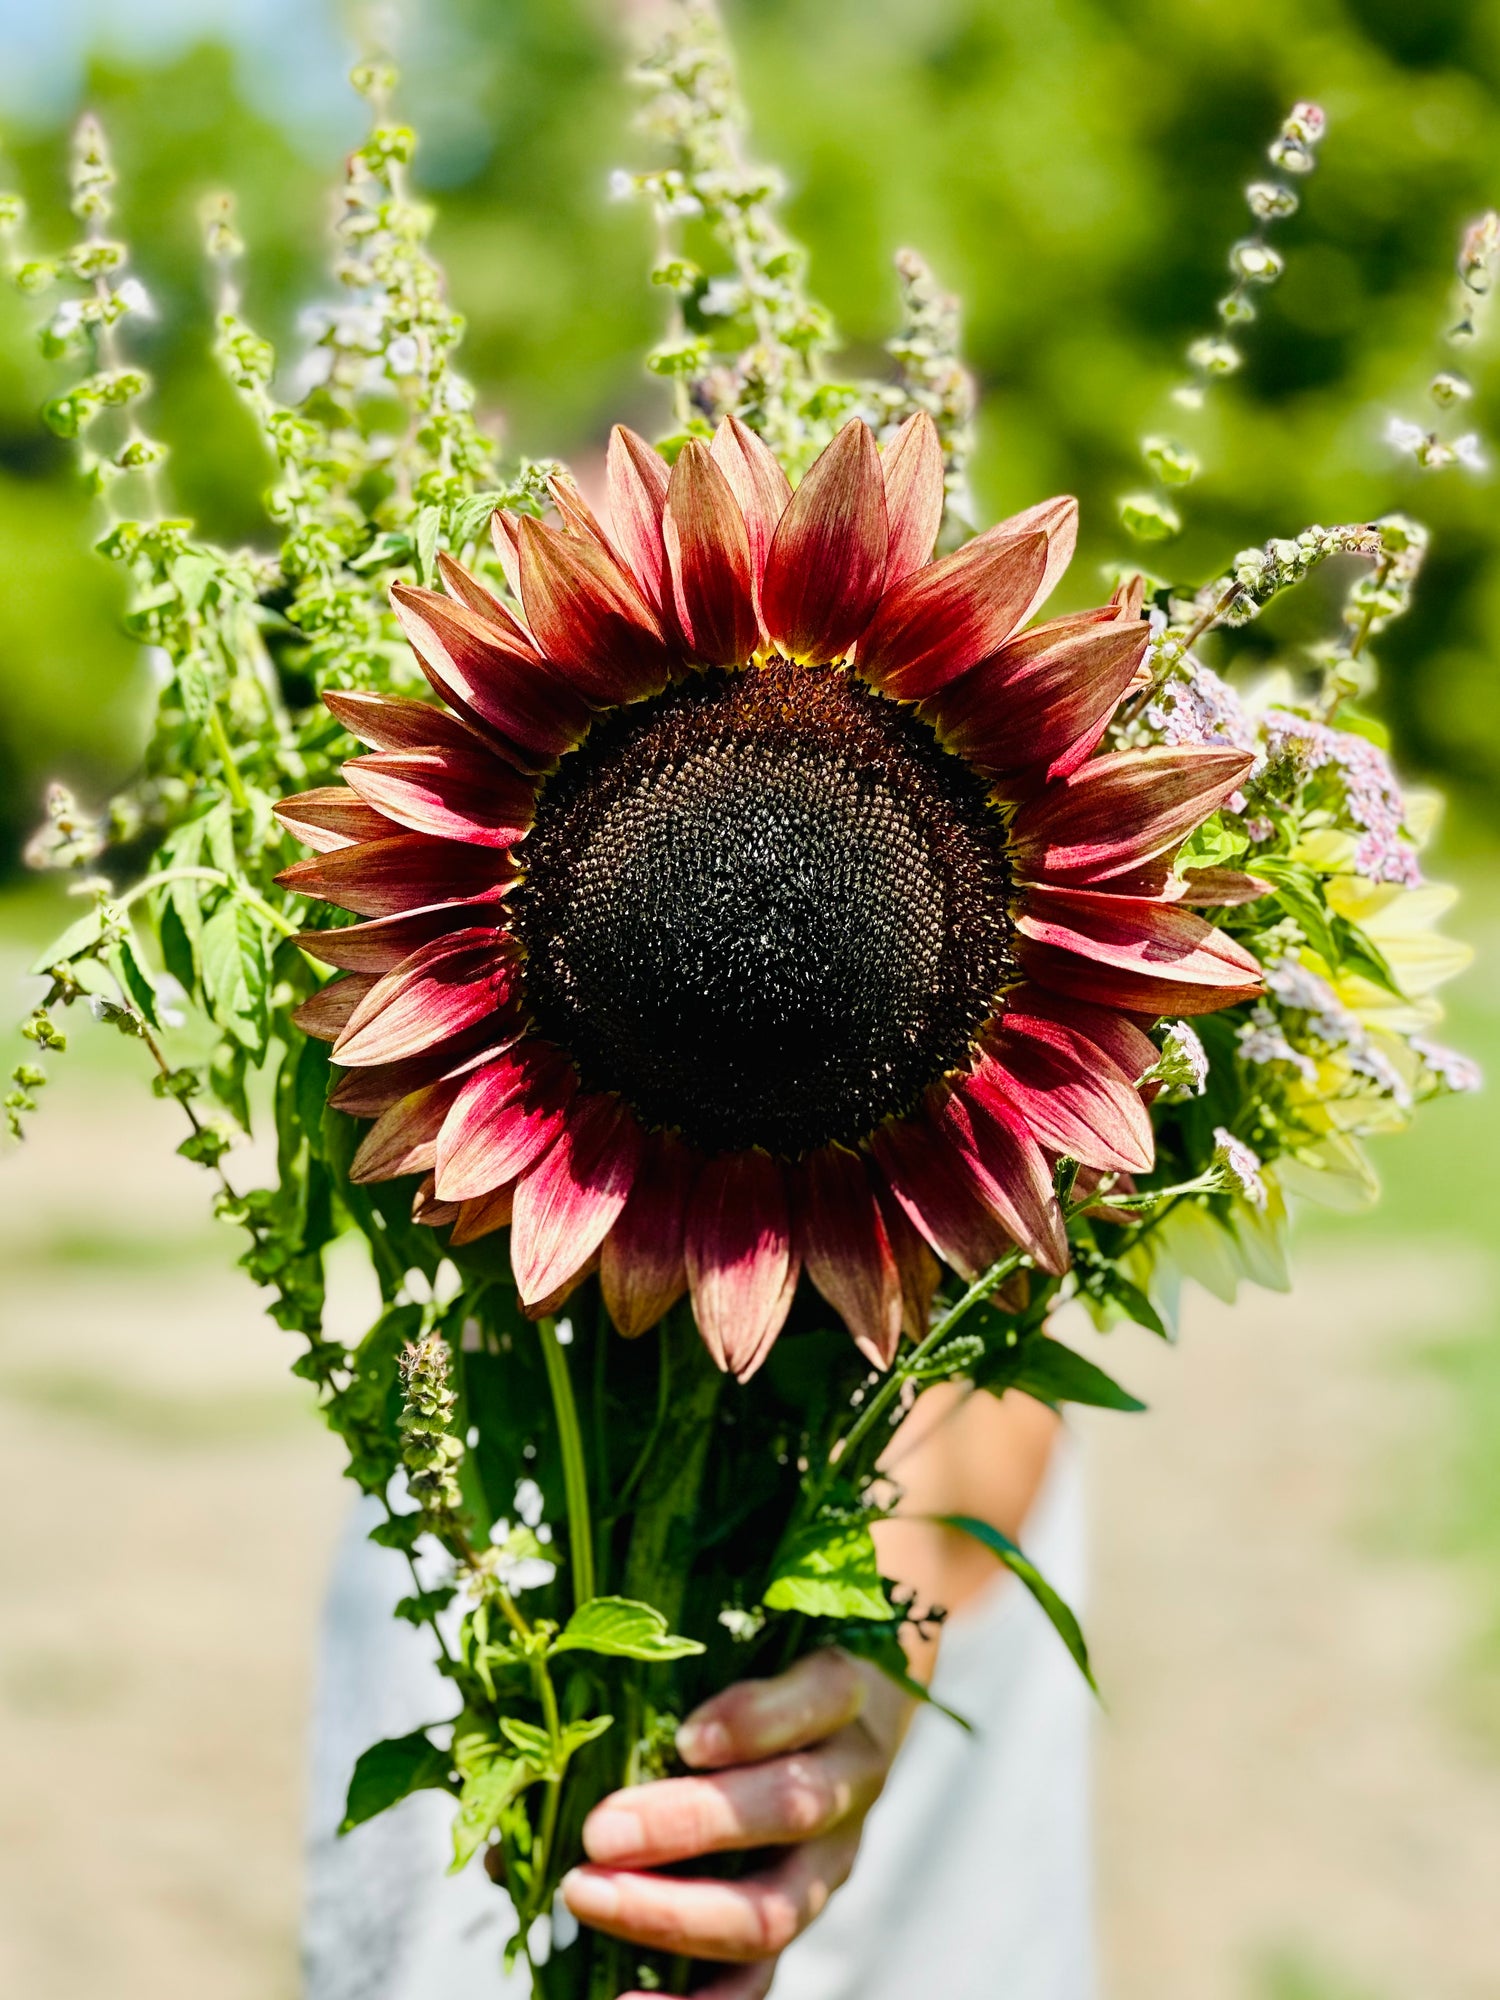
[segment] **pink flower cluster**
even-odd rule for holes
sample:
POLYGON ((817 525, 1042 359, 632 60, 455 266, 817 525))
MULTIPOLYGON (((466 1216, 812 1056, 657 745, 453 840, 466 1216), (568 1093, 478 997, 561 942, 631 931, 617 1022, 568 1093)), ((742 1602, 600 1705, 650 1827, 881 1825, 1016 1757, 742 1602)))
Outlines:
POLYGON ((1356 870, 1369 879, 1414 887, 1422 881, 1416 849, 1403 831, 1404 805, 1388 760, 1378 746, 1364 737, 1341 731, 1285 711, 1272 709, 1264 716, 1264 739, 1269 756, 1277 757, 1296 744, 1309 769, 1336 767, 1342 782, 1347 816, 1354 825, 1363 829, 1354 857, 1356 870))

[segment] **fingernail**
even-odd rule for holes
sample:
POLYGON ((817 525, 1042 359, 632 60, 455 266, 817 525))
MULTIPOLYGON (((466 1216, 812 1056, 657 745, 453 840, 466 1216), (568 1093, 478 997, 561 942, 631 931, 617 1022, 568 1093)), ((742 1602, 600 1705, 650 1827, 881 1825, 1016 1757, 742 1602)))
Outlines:
POLYGON ((614 1862, 640 1852, 644 1845, 644 1828, 638 1814, 612 1806, 606 1806, 594 1811, 586 1820, 583 1833, 585 1848, 591 1859, 604 1863, 614 1862))
POLYGON ((606 1921, 618 1915, 620 1900, 618 1889, 611 1881, 584 1869, 575 1869, 565 1876, 561 1885, 565 1900, 576 1916, 585 1921, 606 1921))
POLYGON ((701 1722, 689 1721, 682 1725, 676 1736, 677 1749, 684 1762, 690 1765, 717 1765, 731 1762, 733 1747, 728 1730, 723 1724, 713 1721, 701 1722))

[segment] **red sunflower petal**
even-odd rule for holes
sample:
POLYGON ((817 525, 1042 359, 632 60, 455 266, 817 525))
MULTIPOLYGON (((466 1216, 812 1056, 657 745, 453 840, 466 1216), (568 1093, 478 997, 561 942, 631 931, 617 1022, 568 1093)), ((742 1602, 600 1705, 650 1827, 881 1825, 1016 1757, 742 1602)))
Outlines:
POLYGON ((395 830, 389 820, 345 786, 324 786, 281 800, 273 809, 277 821, 301 843, 319 853, 334 851, 357 843, 389 835, 395 830))
POLYGON ((791 487, 783 468, 763 440, 732 413, 721 420, 710 447, 711 456, 729 483, 745 523, 750 553, 752 587, 758 612, 760 608, 762 581, 774 533, 791 498, 791 487))
POLYGON ((1207 1013, 1253 997, 1262 990, 1260 967, 1239 943, 1179 905, 1099 891, 1049 888, 1030 889, 1017 920, 1020 962, 1030 978, 1051 991, 1149 1016, 1207 1013))
POLYGON ((503 849, 514 845, 531 826, 535 808, 535 786, 499 760, 478 750, 437 749, 423 752, 377 753, 348 761, 343 768, 351 787, 379 812, 412 831, 503 849))
POLYGON ((703 1338, 718 1365, 743 1381, 756 1371, 780 1330, 790 1306, 797 1268, 792 1243, 787 1192, 782 1168, 765 1153, 752 1151, 723 1156, 706 1163, 691 1197, 685 1229, 685 1257, 695 1316, 703 1338))
POLYGON ((1058 1021, 1009 1011, 978 1060, 972 1077, 958 1085, 960 1091, 986 1103, 996 1096, 1014 1107, 1041 1144, 1093 1166, 1133 1171, 1147 1171, 1155 1155, 1150 1116, 1132 1079, 1114 1065, 1090 1038, 1058 1021))
POLYGON ((504 510, 496 510, 490 518, 491 538, 510 592, 515 599, 521 602, 519 538, 519 516, 504 510))
POLYGON ((1255 761, 1251 753, 1234 749, 1162 746, 1092 758, 1062 783, 1052 785, 1018 811, 1010 832, 1011 849, 1019 875, 1050 879, 1066 876, 1071 883, 1100 883, 1173 851, 1235 791, 1255 761))
POLYGON ((474 925, 476 917, 486 914, 486 900, 476 899, 467 902, 437 905, 406 914, 333 928, 299 932, 294 940, 305 953, 323 963, 351 971, 381 974, 392 970, 417 947, 443 935, 474 925))
POLYGON ((503 852, 470 844, 435 839, 421 834, 403 833, 314 856, 291 865, 276 876, 277 885, 368 917, 392 916, 434 905, 490 895, 516 879, 516 867, 503 852))
POLYGON ((512 1220, 511 1257, 519 1295, 527 1308, 549 1299, 579 1273, 597 1251, 625 1207, 640 1159, 642 1136, 634 1116, 618 1097, 603 1095, 575 1096, 558 1137, 543 1157, 517 1180, 512 1220))
POLYGON ((964 1167, 1014 1240, 1028 1250, 1043 1269, 1057 1275, 1068 1268, 1069 1254, 1062 1212, 1053 1185, 1050 1166, 1021 1112, 996 1094, 976 1095, 961 1082, 935 1110, 934 1119, 944 1138, 956 1147, 964 1167))
POLYGON ((503 1034, 487 1023, 480 1028, 453 1039, 443 1046, 387 1064, 351 1070, 341 1076, 330 1092, 329 1103, 336 1109, 354 1117, 373 1118, 425 1086, 449 1077, 464 1078, 482 1063, 492 1061, 518 1038, 518 1033, 503 1034))
POLYGON ((436 939, 416 949, 392 971, 380 977, 355 1012, 334 1048, 334 1059, 345 1067, 361 1067, 413 1056, 511 1009, 519 996, 519 975, 515 950, 504 933, 492 927, 476 927, 436 939))
POLYGON ((374 974, 351 974, 329 981, 297 1006, 290 1017, 295 1025, 310 1038, 334 1042, 343 1031, 359 1005, 377 983, 374 974))
POLYGON ((377 750, 402 752, 447 748, 463 751, 489 747, 493 739, 469 726, 456 715, 429 702, 363 692, 329 690, 321 697, 330 711, 356 739, 377 750))
POLYGON ((439 550, 436 555, 436 562, 444 588, 450 596, 490 624, 494 625, 508 636, 524 640, 524 629, 490 588, 446 551, 439 550))
POLYGON ((452 1247, 462 1247, 511 1224, 513 1212, 515 1185, 512 1181, 482 1196, 451 1205, 457 1212, 449 1242, 452 1247))
POLYGON ((462 1085, 460 1079, 450 1079, 424 1086, 382 1111, 358 1148, 349 1167, 349 1179, 356 1184, 384 1181, 413 1173, 426 1173, 434 1169, 437 1132, 462 1085))
POLYGON ((886 595, 858 650, 859 672, 877 688, 898 699, 917 700, 929 696, 997 650, 1021 622, 1035 598, 1047 565, 1048 541, 1042 533, 1001 541, 984 535, 914 573, 886 595))
POLYGON ((1027 621, 1051 593, 1070 563, 1076 547, 1079 516, 1078 502, 1073 496, 1054 496, 994 525, 980 539, 1006 540, 1040 531, 1048 537, 1047 564, 1037 590, 1021 621, 1027 621))
POLYGON ((1066 620, 1025 632, 926 701, 922 711, 947 746, 981 769, 997 775, 1051 764, 1095 729, 1105 726, 1131 683, 1149 640, 1149 628, 1089 620, 1066 620))
POLYGON ((440 1202, 435 1196, 433 1176, 429 1174, 420 1185, 413 1197, 411 1214, 413 1222, 424 1227, 441 1227, 455 1220, 459 1213, 458 1205, 440 1202))
POLYGON ((731 487, 701 441, 690 439, 680 452, 671 472, 663 525, 676 616, 690 659, 713 666, 744 663, 755 650, 759 632, 752 587, 751 556, 746 526, 731 487))
POLYGON ((897 1267, 901 1298, 902 1327, 910 1339, 920 1342, 930 1330, 933 1300, 942 1270, 926 1240, 918 1233, 877 1168, 877 1203, 897 1267))
POLYGON ((888 539, 884 485, 878 450, 868 426, 856 418, 845 426, 809 469, 784 511, 768 552, 761 592, 762 611, 769 636, 788 658, 814 665, 844 656, 863 632, 879 603, 886 571, 888 539))
POLYGON ((492 622, 445 595, 399 583, 391 588, 392 605, 433 688, 466 719, 472 717, 484 732, 493 732, 509 756, 530 770, 542 769, 581 740, 589 720, 586 704, 541 657, 534 646, 501 632, 492 622))
POLYGON ((443 1200, 474 1199, 519 1176, 542 1155, 556 1137, 578 1084, 572 1067, 549 1043, 527 1038, 475 1073, 458 1096, 438 1136, 436 1181, 443 1200))
POLYGON ((1200 907, 1222 907, 1237 906, 1256 901, 1273 892, 1273 885, 1261 878, 1235 870, 1213 867, 1187 869, 1178 880, 1174 900, 1200 907))
POLYGON ((600 1271, 604 1302, 618 1331, 627 1338, 637 1338, 659 1322, 688 1288, 683 1246, 686 1210, 699 1164, 689 1150, 672 1132, 658 1131, 647 1138, 627 1205, 603 1244, 600 1271))
POLYGON ((942 448, 935 425, 929 413, 920 411, 907 418, 885 448, 882 458, 889 526, 889 545, 885 589, 889 590, 930 561, 942 521, 945 497, 945 475, 942 448))
POLYGON ((1003 1020, 1016 1023, 1024 1032, 1035 1032, 1037 1022, 1054 1022, 1092 1042, 1115 1068, 1134 1084, 1157 1061, 1159 1052, 1140 1024, 1116 1008, 1088 1003, 1047 992, 1027 984, 1009 997, 1003 1020))
POLYGON ((528 623, 545 658, 564 675, 573 689, 599 706, 624 704, 660 690, 669 679, 670 659, 659 622, 636 585, 614 561, 592 543, 556 531, 525 516, 519 523, 521 597, 528 623))
POLYGON ((1016 1246, 990 1203, 983 1197, 973 1175, 966 1171, 961 1153, 949 1138, 916 1119, 894 1120, 877 1129, 869 1143, 893 1197, 912 1226, 942 1259, 971 1281, 1016 1246))
POLYGON ((669 472, 664 459, 647 441, 626 427, 617 424, 611 432, 607 455, 607 490, 611 521, 626 561, 649 606, 660 614, 665 591, 665 555, 662 537, 662 520, 666 502, 669 472))
POLYGON ((619 568, 620 559, 612 541, 586 501, 571 473, 560 471, 546 476, 547 488, 567 532, 594 545, 619 568))
POLYGON ((863 1160, 854 1153, 830 1145, 808 1155, 798 1171, 798 1230, 804 1265, 813 1284, 844 1321, 861 1352, 879 1369, 890 1367, 899 1344, 902 1318, 902 1293, 900 1273, 863 1160))

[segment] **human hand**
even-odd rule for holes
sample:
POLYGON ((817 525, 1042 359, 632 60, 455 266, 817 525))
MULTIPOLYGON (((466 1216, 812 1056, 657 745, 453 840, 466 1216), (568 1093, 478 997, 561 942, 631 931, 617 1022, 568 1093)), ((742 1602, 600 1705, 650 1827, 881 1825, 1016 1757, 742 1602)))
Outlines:
POLYGON ((589 1862, 564 1878, 562 1893, 575 1918, 611 1936, 665 1952, 740 1966, 702 1991, 698 2000, 759 2000, 769 1989, 777 1957, 817 1915, 852 1868, 865 1816, 883 1786, 909 1711, 908 1701, 879 1670, 838 1650, 824 1650, 807 1657, 779 1677, 735 1684, 693 1712, 678 1734, 679 1755, 699 1775, 663 1780, 615 1793, 594 1809, 583 1828, 589 1862), (782 1845, 792 1850, 773 1866, 733 1881, 654 1876, 651 1869, 707 1854, 782 1845))

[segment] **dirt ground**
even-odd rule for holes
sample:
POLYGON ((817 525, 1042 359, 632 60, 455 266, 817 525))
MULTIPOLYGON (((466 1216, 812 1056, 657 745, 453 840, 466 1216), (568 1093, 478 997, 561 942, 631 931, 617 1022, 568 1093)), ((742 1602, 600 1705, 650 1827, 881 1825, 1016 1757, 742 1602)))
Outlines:
MULTIPOLYGON (((227 1261, 232 1241, 208 1219, 201 1174, 171 1157, 174 1111, 83 1066, 58 1086, 25 1151, 0 1161, 0 1449, 11 1529, 0 1548, 0 1988, 32 2000, 292 2000, 295 1963, 302 1741, 320 1588, 347 1494, 336 1451, 286 1372, 287 1346, 227 1261)), ((1235 1312, 1198 1299, 1180 1352, 1122 1335, 1118 1372, 1153 1405, 1149 1415, 1087 1422, 1096 1514, 1096 1579, 1089 1623, 1109 1707, 1100 1729, 1100 1879, 1108 2000, 1492 2000, 1500 1987, 1493 1890, 1500 1879, 1500 1773, 1461 1734, 1445 1692, 1468 1634, 1457 1575, 1390 1549, 1380 1530, 1392 1472, 1441 1447, 1435 1389, 1411 1366, 1413 1300, 1428 1317, 1464 1313, 1495 1274, 1480 1252, 1435 1274, 1372 1228, 1355 1250, 1312 1250, 1291 1300, 1250 1292, 1235 1312)))

